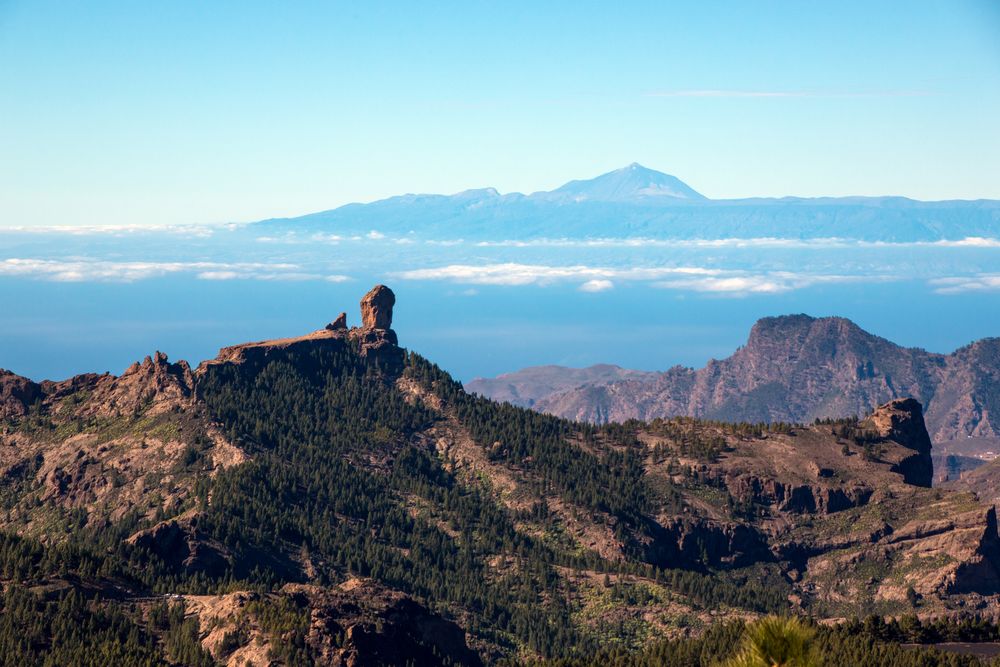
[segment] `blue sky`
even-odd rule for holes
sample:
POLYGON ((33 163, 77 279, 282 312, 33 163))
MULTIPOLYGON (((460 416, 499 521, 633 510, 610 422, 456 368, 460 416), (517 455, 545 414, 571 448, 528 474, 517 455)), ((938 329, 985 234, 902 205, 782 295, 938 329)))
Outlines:
POLYGON ((303 213, 410 191, 446 192, 491 185, 503 191, 549 189, 569 179, 592 176, 634 161, 674 174, 708 196, 901 194, 921 199, 1000 197, 1000 3, 984 0, 928 2, 653 2, 439 3, 105 2, 79 3, 0 0, 0 225, 207 223, 303 213))

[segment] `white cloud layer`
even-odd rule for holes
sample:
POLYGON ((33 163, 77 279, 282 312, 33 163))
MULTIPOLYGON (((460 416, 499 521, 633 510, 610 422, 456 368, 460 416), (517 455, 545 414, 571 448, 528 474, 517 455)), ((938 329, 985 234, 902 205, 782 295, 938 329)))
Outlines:
MULTIPOLYGON (((952 240, 901 242, 868 241, 834 237, 801 239, 772 237, 727 238, 719 239, 662 239, 638 237, 608 238, 546 238, 519 240, 481 241, 474 244, 479 247, 512 247, 517 248, 540 247, 591 248, 616 247, 713 248, 840 248, 863 247, 881 248, 935 247, 944 248, 1000 248, 1000 239, 994 238, 974 237, 952 240)), ((440 245, 445 242, 433 242, 440 245)), ((462 241, 454 241, 454 245, 462 241)))
POLYGON ((1000 274, 980 274, 975 276, 959 277, 949 277, 934 279, 928 282, 935 287, 934 291, 939 294, 956 294, 970 292, 1000 290, 1000 274))
POLYGON ((729 275, 688 278, 657 282, 655 286, 659 288, 688 290, 700 292, 738 295, 759 293, 780 293, 821 284, 858 282, 883 282, 888 279, 883 276, 862 276, 828 275, 785 272, 768 272, 757 274, 746 272, 732 271, 729 275))
POLYGON ((61 282, 130 282, 176 274, 193 273, 197 278, 205 280, 229 280, 242 279, 265 280, 326 280, 336 282, 348 281, 348 276, 336 275, 330 276, 302 271, 298 265, 287 263, 244 263, 188 262, 116 261, 97 260, 89 258, 48 259, 10 258, 0 261, 0 276, 20 277, 61 282))
POLYGON ((458 264, 435 268, 413 270, 396 273, 395 277, 407 280, 442 280, 464 284, 497 285, 506 286, 543 285, 573 281, 583 281, 580 290, 592 292, 604 291, 614 287, 614 281, 648 282, 659 288, 733 295, 760 293, 779 293, 825 283, 880 282, 890 279, 883 276, 855 276, 782 272, 756 272, 698 267, 660 267, 619 269, 579 265, 560 267, 511 263, 475 265, 458 264))
POLYGON ((236 223, 229 223, 220 225, 168 225, 146 224, 90 225, 15 226, 0 226, 0 233, 6 232, 40 234, 55 234, 73 236, 87 236, 96 235, 122 237, 143 234, 166 234, 196 238, 207 238, 219 231, 231 231, 242 226, 236 223))
POLYGON ((475 265, 457 264, 434 268, 420 269, 398 272, 394 276, 408 280, 445 280, 467 284, 498 285, 513 286, 535 284, 548 284, 565 280, 582 281, 606 280, 616 279, 646 281, 681 275, 716 275, 719 270, 696 267, 662 268, 634 268, 624 269, 593 267, 578 265, 562 267, 513 263, 475 265))

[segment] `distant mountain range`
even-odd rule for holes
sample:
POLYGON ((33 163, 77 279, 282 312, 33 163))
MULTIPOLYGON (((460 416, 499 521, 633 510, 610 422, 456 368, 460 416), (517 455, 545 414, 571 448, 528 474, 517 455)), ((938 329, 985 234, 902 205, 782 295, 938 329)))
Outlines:
POLYGON ((952 240, 1000 236, 1000 200, 922 202, 900 197, 885 197, 708 199, 677 178, 635 163, 589 180, 574 180, 552 191, 501 194, 494 188, 470 190, 453 195, 408 194, 365 204, 353 204, 300 217, 266 220, 255 225, 270 232, 322 233, 349 236, 375 232, 396 236, 417 235, 423 238, 479 240, 550 238, 638 237, 690 239, 755 238, 845 238, 872 241, 901 242, 952 240))
POLYGON ((466 384, 467 390, 567 418, 600 423, 682 415, 731 421, 772 422, 810 422, 817 418, 863 415, 881 403, 900 397, 914 397, 924 405, 928 431, 936 443, 977 438, 1000 438, 1000 338, 982 339, 945 356, 916 348, 905 348, 865 331, 847 319, 793 315, 760 319, 752 328, 747 344, 725 360, 712 360, 699 370, 679 366, 657 373, 626 370, 606 364, 581 370, 552 366, 530 368, 491 379, 478 378, 466 384))

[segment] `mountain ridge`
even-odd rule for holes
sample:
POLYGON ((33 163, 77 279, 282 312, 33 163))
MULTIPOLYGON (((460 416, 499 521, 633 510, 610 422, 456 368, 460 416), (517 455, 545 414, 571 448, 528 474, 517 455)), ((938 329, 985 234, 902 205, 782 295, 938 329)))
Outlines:
MULTIPOLYGON (((361 300, 362 326, 348 328, 343 314, 312 334, 228 346, 195 369, 157 352, 118 376, 86 374, 53 384, 0 373, 0 575, 7 594, 41 595, 36 619, 79 597, 93 610, 115 616, 165 662, 188 664, 399 664, 470 664, 592 655, 601 648, 644 647, 652 637, 687 637, 719 622, 775 613, 810 614, 820 618, 909 613, 918 599, 922 614, 946 616, 958 607, 1000 613, 1000 544, 995 511, 966 491, 931 489, 932 449, 920 404, 911 398, 887 401, 860 420, 837 420, 807 425, 728 423, 682 418, 602 427, 576 423, 476 397, 430 361, 400 347, 392 323, 393 293, 377 285, 361 300)), ((63 635, 55 623, 31 645, 44 650, 63 635)))
POLYGON ((453 239, 458 233, 467 240, 489 240, 545 238, 639 237, 695 239, 748 238, 843 238, 872 241, 908 242, 1000 237, 1000 200, 958 200, 927 202, 899 197, 853 197, 708 199, 676 177, 635 164, 593 178, 570 181, 551 191, 500 194, 495 188, 470 189, 456 194, 404 194, 367 203, 352 203, 336 208, 291 218, 276 218, 250 223, 258 229, 291 233, 332 233, 340 235, 364 235, 373 232, 401 236, 420 234, 432 239, 453 239))
POLYGON ((538 370, 527 369, 494 379, 477 379, 468 383, 469 391, 512 398, 506 387, 519 384, 516 400, 522 405, 568 418, 599 422, 687 415, 699 417, 756 421, 808 421, 862 414, 886 400, 910 395, 924 403, 931 437, 938 443, 969 437, 1000 438, 998 391, 1000 384, 1000 338, 988 338, 973 342, 947 354, 930 353, 920 348, 905 348, 865 331, 846 318, 831 317, 819 318, 803 314, 763 318, 753 324, 746 343, 724 360, 711 360, 699 370, 679 366, 660 372, 621 372, 605 381, 584 382, 573 388, 569 377, 582 374, 554 369, 543 380, 554 390, 544 391, 522 380, 538 370))

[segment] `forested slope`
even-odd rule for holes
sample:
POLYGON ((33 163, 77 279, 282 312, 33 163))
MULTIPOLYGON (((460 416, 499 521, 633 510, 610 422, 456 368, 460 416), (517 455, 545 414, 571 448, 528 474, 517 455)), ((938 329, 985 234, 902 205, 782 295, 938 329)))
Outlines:
POLYGON ((377 287, 362 302, 364 326, 348 330, 340 320, 307 336, 234 346, 193 371, 158 354, 120 376, 83 376, 61 383, 39 383, 6 375, 0 439, 0 575, 4 588, 0 644, 17 664, 246 664, 469 664, 515 659, 586 659, 603 651, 651 650, 662 639, 698 635, 720 623, 773 612, 828 618, 917 612, 939 616, 994 613, 1000 582, 996 514, 968 493, 929 489, 930 447, 919 404, 910 400, 886 404, 865 420, 799 424, 730 423, 680 419, 592 426, 470 396, 444 370, 398 346, 391 326, 392 292, 377 287), (31 618, 31 632, 16 633, 31 618))

